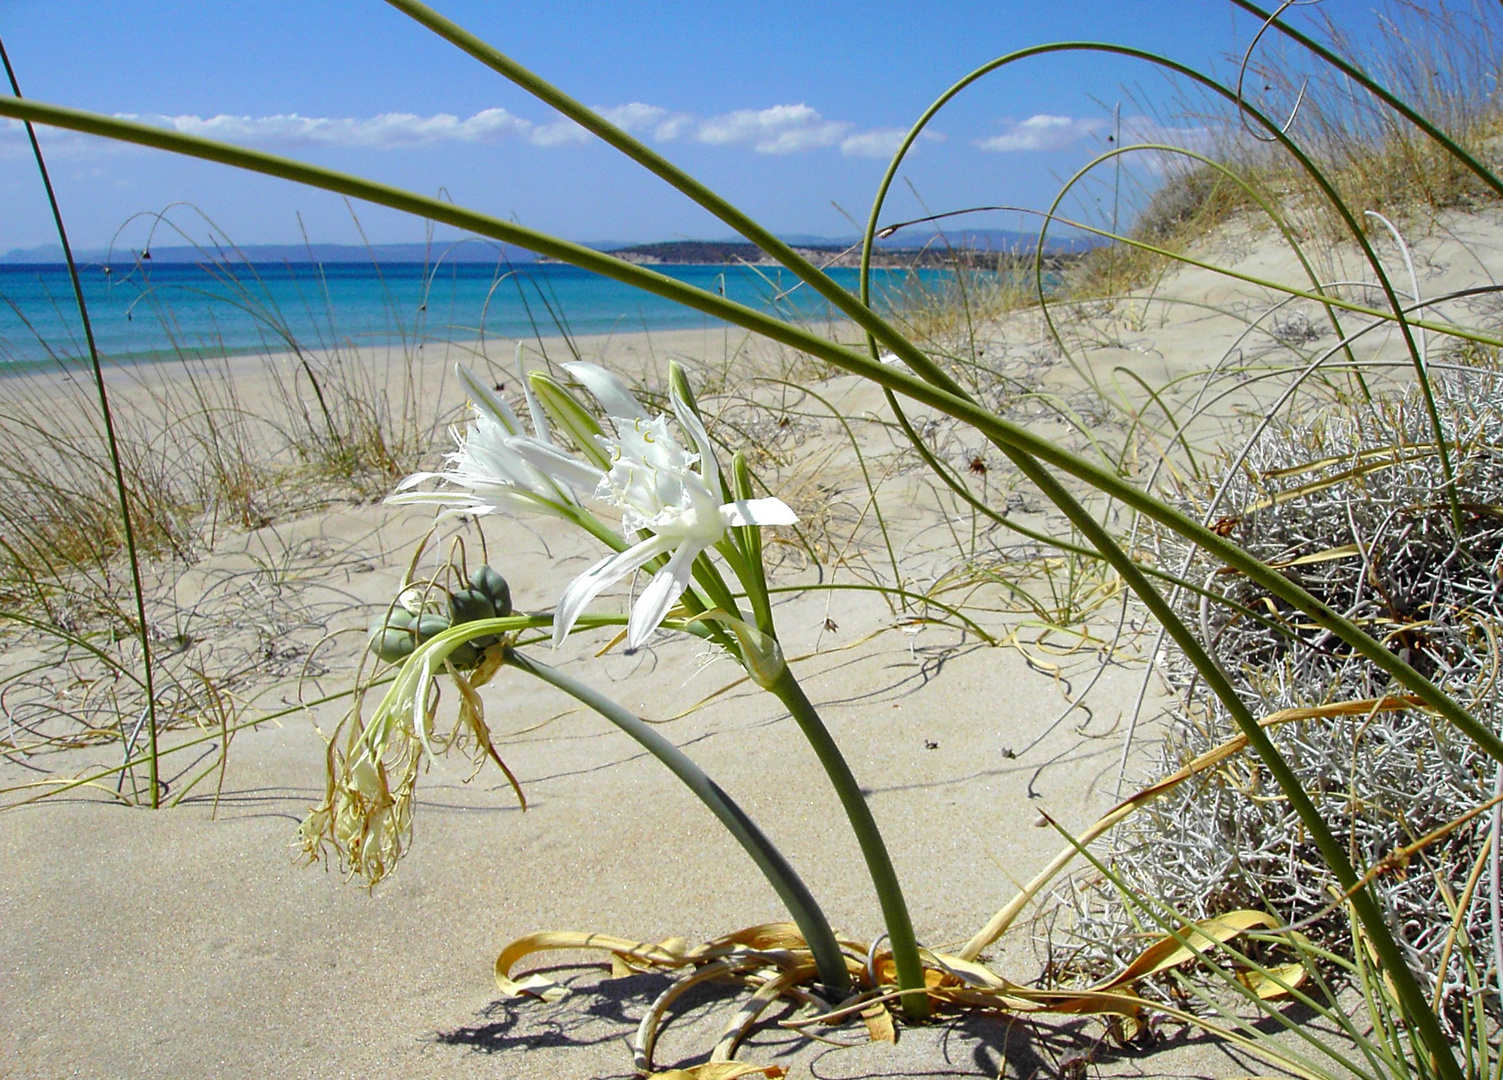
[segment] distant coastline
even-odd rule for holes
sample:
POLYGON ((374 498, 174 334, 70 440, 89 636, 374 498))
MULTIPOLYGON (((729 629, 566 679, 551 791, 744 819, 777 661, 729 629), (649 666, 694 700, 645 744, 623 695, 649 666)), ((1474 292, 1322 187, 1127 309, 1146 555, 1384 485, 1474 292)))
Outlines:
MULTIPOLYGON (((518 247, 473 237, 449 241, 358 245, 323 243, 219 245, 153 245, 148 252, 121 246, 110 249, 77 249, 74 255, 80 264, 130 266, 136 263, 288 265, 327 264, 453 264, 502 266, 557 262, 518 247)), ((1014 231, 975 229, 945 233, 915 231, 877 242, 872 265, 889 268, 952 268, 957 265, 980 269, 1002 269, 1031 264, 1038 236, 1014 231)), ((754 245, 734 238, 715 240, 677 240, 642 243, 594 240, 583 245, 641 265, 772 265, 776 262, 754 245)), ((855 237, 831 238, 800 235, 781 238, 817 266, 858 267, 860 244, 855 237)), ((64 265, 62 248, 54 243, 0 253, 0 265, 64 265)), ((1046 267, 1055 268, 1061 256, 1075 255, 1093 245, 1087 238, 1050 238, 1045 249, 1046 267)))
MULTIPOLYGON (((628 262, 640 265, 712 266, 722 265, 778 266, 778 261, 751 243, 707 241, 667 241, 610 249, 608 254, 628 262)), ((906 248, 878 247, 873 250, 871 265, 878 268, 911 268, 944 269, 960 266, 972 269, 1001 270, 1034 265, 1033 250, 991 250, 954 244, 933 243, 922 247, 906 248)), ((813 264, 822 267, 858 268, 861 264, 860 245, 822 245, 794 246, 795 252, 813 264)), ((1045 252, 1044 262, 1046 269, 1058 269, 1079 256, 1072 252, 1045 252)), ((539 255, 537 262, 550 263, 558 261, 539 255)))

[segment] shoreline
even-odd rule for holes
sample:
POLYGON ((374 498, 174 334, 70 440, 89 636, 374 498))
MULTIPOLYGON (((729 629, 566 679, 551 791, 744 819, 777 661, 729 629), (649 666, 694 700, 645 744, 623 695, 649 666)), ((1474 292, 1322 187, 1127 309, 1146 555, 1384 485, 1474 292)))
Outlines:
MULTIPOLYGON (((83 285, 100 354, 122 365, 289 351, 293 340, 308 351, 463 343, 483 338, 596 337, 638 332, 721 330, 729 324, 656 296, 564 264, 531 264, 500 274, 487 266, 443 267, 428 272, 419 264, 393 264, 380 273, 366 265, 337 266, 209 267, 166 263, 143 281, 85 276, 83 285)), ((0 376, 18 370, 88 360, 71 284, 61 267, 0 267, 0 288, 25 317, 0 304, 0 376)), ((787 276, 744 264, 683 264, 663 267, 671 277, 782 319, 824 324, 833 310, 828 303, 787 276)), ((900 302, 910 289, 910 274, 922 275, 912 287, 921 290, 944 269, 898 269, 875 268, 878 307, 900 302)), ((857 273, 848 267, 832 267, 835 283, 852 290, 857 273)))
MULTIPOLYGON (((759 338, 743 329, 713 320, 705 327, 527 338, 493 337, 329 348, 207 353, 203 356, 102 359, 106 387, 127 399, 173 396, 189 388, 196 379, 221 380, 249 405, 262 401, 270 406, 278 384, 296 369, 310 369, 316 374, 390 384, 392 379, 410 379, 422 398, 440 412, 452 411, 460 402, 450 401, 455 362, 493 373, 496 380, 508 386, 515 380, 517 345, 530 371, 580 358, 609 367, 630 382, 640 378, 666 378, 668 360, 678 360, 695 376, 724 373, 743 359, 758 367, 774 353, 793 351, 759 338)), ((78 359, 0 366, 0 385, 47 397, 85 394, 97 408, 92 366, 87 356, 78 359)), ((819 327, 816 332, 837 341, 853 343, 863 340, 856 325, 842 320, 819 327)))

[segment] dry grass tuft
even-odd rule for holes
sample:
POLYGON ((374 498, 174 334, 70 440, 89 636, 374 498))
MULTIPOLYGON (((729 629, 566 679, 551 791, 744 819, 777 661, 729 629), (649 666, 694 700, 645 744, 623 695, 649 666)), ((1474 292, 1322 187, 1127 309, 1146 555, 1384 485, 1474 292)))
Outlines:
MULTIPOLYGON (((1500 658, 1497 627, 1503 618, 1503 374, 1493 365, 1463 370, 1435 380, 1447 441, 1453 448, 1465 521, 1460 537, 1453 535, 1429 422, 1417 392, 1381 399, 1370 408, 1297 417, 1253 445, 1245 461, 1221 482, 1192 492, 1191 512, 1215 519, 1230 538, 1372 632, 1486 723, 1503 725, 1496 694, 1500 658)), ((1418 708, 1314 719, 1280 726, 1271 734, 1358 867, 1378 866, 1376 893, 1415 970, 1441 984, 1438 993, 1452 1014, 1468 1000, 1468 962, 1491 957, 1490 887, 1473 879, 1488 833, 1487 818, 1464 819, 1493 795, 1497 766, 1461 734, 1418 708), (1460 820, 1465 823, 1424 844, 1401 864, 1383 860, 1460 820)), ((1193 918, 1248 906, 1267 910, 1341 952, 1350 946, 1350 929, 1332 877, 1285 799, 1254 759, 1239 756, 1188 781, 1142 811, 1117 833, 1111 861, 1128 886, 1193 918)), ((1224 603, 1183 595, 1180 605, 1255 716, 1394 694, 1390 678, 1304 617, 1180 543, 1164 537, 1161 563, 1208 587, 1224 603)), ((1167 666, 1184 702, 1163 745, 1156 775, 1168 775, 1234 735, 1236 726, 1177 652, 1167 666)), ((1081 907, 1075 930, 1083 943, 1074 963, 1111 965, 1113 952, 1127 949, 1134 929, 1114 894, 1073 893, 1081 907)))
MULTIPOLYGON (((1270 32, 1243 66, 1222 74, 1228 87, 1242 83, 1246 102, 1282 124, 1368 234, 1383 235, 1383 226, 1362 211, 1378 211, 1406 229, 1426 226, 1443 212, 1495 205, 1498 196, 1445 149, 1330 66, 1318 63, 1270 32)), ((1236 218, 1262 219, 1260 201, 1276 209, 1296 235, 1329 243, 1347 239, 1349 227, 1311 175, 1260 127, 1189 91, 1166 131, 1185 125, 1200 145, 1189 146, 1227 169, 1236 179, 1192 157, 1154 154, 1159 175, 1127 235, 1129 240, 1180 254, 1236 218)), ((1405 0, 1393 0, 1376 13, 1371 36, 1362 44, 1327 15, 1317 36, 1373 77, 1490 168, 1503 163, 1503 108, 1497 96, 1503 46, 1498 15, 1486 7, 1449 0, 1424 6, 1405 0)), ((1077 298, 1108 297, 1146 285, 1174 265, 1176 260, 1120 243, 1090 250, 1067 278, 1065 292, 1077 298)))

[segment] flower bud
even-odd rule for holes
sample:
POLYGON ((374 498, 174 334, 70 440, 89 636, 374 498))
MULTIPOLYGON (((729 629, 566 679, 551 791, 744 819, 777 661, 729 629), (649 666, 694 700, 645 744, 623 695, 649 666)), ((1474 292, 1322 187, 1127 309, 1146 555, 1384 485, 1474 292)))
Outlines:
POLYGON ((556 427, 567 434, 584 457, 601 470, 610 468, 610 462, 598 442, 604 433, 599 423, 569 390, 545 373, 534 371, 527 375, 529 385, 543 409, 553 421, 556 427))

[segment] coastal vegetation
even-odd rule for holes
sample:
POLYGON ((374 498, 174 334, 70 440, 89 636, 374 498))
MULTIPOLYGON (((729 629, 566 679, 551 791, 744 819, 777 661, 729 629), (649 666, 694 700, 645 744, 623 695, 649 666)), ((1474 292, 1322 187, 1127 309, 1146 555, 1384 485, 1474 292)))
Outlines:
MULTIPOLYGON (((1110 44, 1022 49, 964 77, 919 118, 875 194, 859 263, 869 270, 893 177, 930 120, 988 74, 1058 47, 1132 55, 1221 104, 1210 147, 1114 146, 1069 184, 1088 183, 1132 152, 1171 163, 1130 229, 1082 221, 1111 242, 1078 257, 1014 261, 928 249, 953 274, 880 306, 820 273, 827 252, 789 246, 626 133, 416 0, 391 4, 641 164, 745 237, 745 243, 600 252, 447 203, 251 150, 11 96, 0 115, 106 136, 311 184, 455 226, 635 285, 764 339, 756 351, 730 336, 697 372, 657 364, 626 387, 561 334, 498 358, 478 342, 431 361, 419 336, 379 356, 277 336, 277 352, 140 369, 21 373, 0 385, 0 430, 15 449, 0 471, 0 612, 12 626, 3 690, 11 805, 82 789, 157 808, 224 778, 234 733, 316 707, 337 709, 324 794, 303 822, 300 844, 375 885, 415 842, 416 795, 431 760, 457 750, 526 797, 482 692, 496 678, 536 680, 571 697, 634 739, 708 807, 786 906, 791 922, 728 932, 702 946, 573 933, 524 936, 495 959, 502 994, 556 1000, 559 987, 513 968, 540 950, 603 948, 617 973, 681 971, 645 1013, 633 1064, 650 1075, 659 1025, 681 992, 716 977, 754 988, 698 1076, 780 1075, 730 1060, 766 1009, 784 997, 806 1009, 798 1029, 859 1018, 876 1041, 933 1017, 1101 1014, 1114 1052, 1133 1053, 1167 1023, 1200 1031, 1293 1076, 1492 1077, 1503 1074, 1503 927, 1499 879, 1503 753, 1495 707, 1503 422, 1497 294, 1497 57, 1489 16, 1401 7, 1391 35, 1366 59, 1333 28, 1318 41, 1247 0, 1233 0, 1289 51, 1250 53, 1226 78, 1110 44), (1072 653, 1098 659, 1057 723, 1081 709, 1108 668, 1133 664, 1144 689, 1128 707, 1116 784, 1125 797, 1091 828, 1060 836, 1060 854, 962 945, 930 950, 916 934, 908 905, 955 882, 902 881, 857 775, 801 681, 778 597, 860 589, 886 605, 883 633, 936 627, 1047 666, 1072 653), (864 939, 835 932, 806 877, 719 782, 590 677, 619 655, 691 636, 793 719, 862 855, 873 925, 864 939), (653 259, 710 255, 774 263, 845 316, 836 333, 793 322, 647 268, 653 259), (487 520, 519 512, 543 518, 597 559, 536 612, 517 611, 487 520), (1030 905, 1045 900, 1046 986, 1008 980, 983 959, 1030 905), (341 537, 340 515, 387 496, 450 513, 418 536, 341 537), (390 595, 356 594, 354 579, 393 555, 405 568, 390 595), (630 606, 600 596, 637 569, 645 585, 630 606), (1173 690, 1165 718, 1143 704, 1158 677, 1173 690), (544 642, 569 651, 569 671, 534 656, 544 642), (241 398, 248 370, 265 385, 254 406, 241 398), (459 443, 440 464, 436 448, 451 424, 459 443)), ((225 282, 274 329, 281 324, 239 266, 225 282)))

